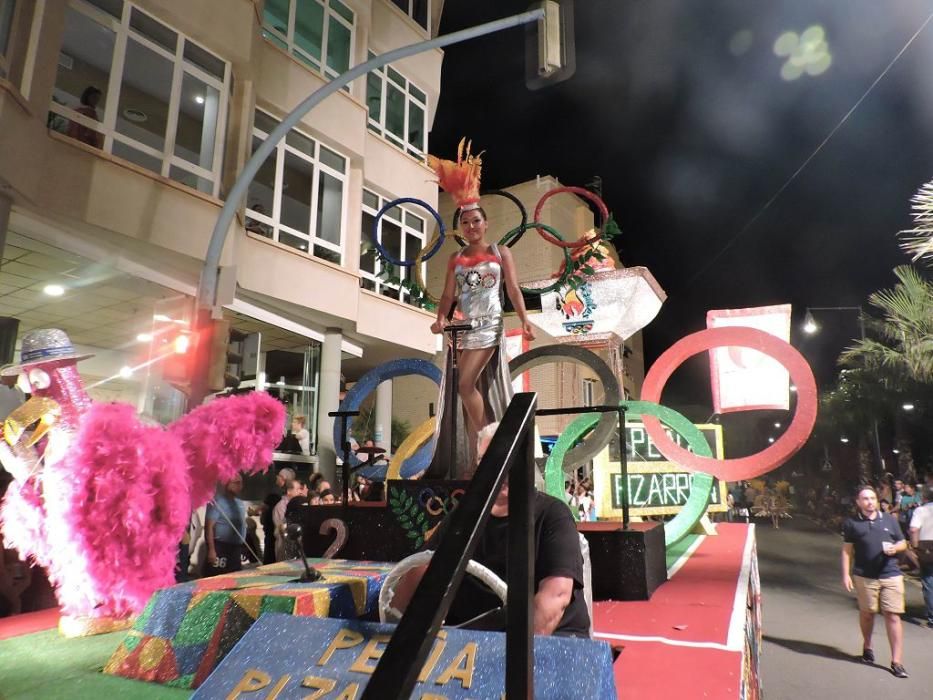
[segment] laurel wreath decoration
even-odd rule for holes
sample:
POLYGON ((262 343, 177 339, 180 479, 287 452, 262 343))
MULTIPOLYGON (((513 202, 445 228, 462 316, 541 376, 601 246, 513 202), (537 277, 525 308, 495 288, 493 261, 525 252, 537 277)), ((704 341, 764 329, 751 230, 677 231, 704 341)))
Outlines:
POLYGON ((413 497, 404 491, 391 491, 389 497, 389 505, 395 517, 409 539, 413 540, 413 547, 418 548, 423 544, 425 535, 429 528, 428 520, 424 511, 413 497))

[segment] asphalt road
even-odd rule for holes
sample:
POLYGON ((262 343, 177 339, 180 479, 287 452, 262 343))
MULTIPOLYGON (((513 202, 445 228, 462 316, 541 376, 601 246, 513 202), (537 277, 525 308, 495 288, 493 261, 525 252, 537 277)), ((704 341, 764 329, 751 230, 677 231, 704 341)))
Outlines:
POLYGON ((764 700, 803 700, 829 698, 887 700, 933 698, 933 630, 923 626, 924 610, 921 590, 916 579, 906 579, 907 614, 903 616, 904 638, 904 663, 910 679, 897 679, 889 672, 890 652, 881 617, 877 618, 874 633, 875 666, 860 663, 861 645, 855 596, 842 589, 839 559, 842 539, 801 517, 783 521, 780 531, 759 521, 757 532, 762 594, 764 639, 761 662, 764 700))

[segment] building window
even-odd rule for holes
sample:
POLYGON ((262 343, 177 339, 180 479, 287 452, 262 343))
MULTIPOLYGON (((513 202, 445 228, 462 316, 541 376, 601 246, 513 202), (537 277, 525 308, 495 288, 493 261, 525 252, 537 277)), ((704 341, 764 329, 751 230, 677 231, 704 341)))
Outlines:
POLYGON ((582 406, 594 406, 594 394, 595 380, 586 378, 582 380, 582 406))
POLYGON ((63 40, 48 121, 49 128, 213 196, 219 193, 224 133, 231 76, 230 65, 161 22, 122 0, 72 0, 67 7, 63 40))
POLYGON ((392 0, 392 2, 422 27, 427 30, 429 29, 430 9, 430 0, 392 0))
POLYGON ((368 126, 370 130, 383 136, 389 141, 403 150, 420 159, 424 158, 426 150, 426 139, 427 97, 425 93, 389 65, 378 70, 372 71, 367 75, 367 104, 369 112, 368 126))
POLYGON ((10 47, 14 13, 16 5, 15 0, 0 0, 0 78, 5 78, 9 76, 10 72, 10 65, 8 53, 10 47))
POLYGON ((263 13, 263 36, 304 63, 328 77, 335 77, 347 71, 353 54, 354 28, 354 13, 341 0, 266 0, 263 13))
MULTIPOLYGON (((396 283, 388 283, 380 276, 384 270, 384 264, 377 254, 371 242, 373 224, 378 213, 388 200, 364 188, 362 213, 360 261, 361 287, 403 302, 418 305, 411 300, 408 290, 396 283)), ((426 236, 425 219, 400 206, 396 206, 386 212, 379 222, 377 237, 380 243, 392 257, 403 260, 412 259, 425 244, 426 236)), ((405 281, 415 282, 412 267, 395 267, 394 275, 405 281)), ((421 269, 422 275, 426 274, 427 263, 422 263, 421 269)))
MULTIPOLYGON (((338 264, 343 264, 343 236, 348 158, 293 128, 277 145, 276 149, 267 159, 250 185, 248 193, 246 229, 252 232, 325 260, 338 264)), ((252 137, 253 154, 279 122, 264 112, 256 109, 252 137)))

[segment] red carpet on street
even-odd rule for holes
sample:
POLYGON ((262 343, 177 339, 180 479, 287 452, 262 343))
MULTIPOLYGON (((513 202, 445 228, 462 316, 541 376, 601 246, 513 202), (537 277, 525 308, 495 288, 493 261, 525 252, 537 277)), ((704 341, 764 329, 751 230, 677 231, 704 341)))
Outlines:
POLYGON ((717 524, 717 536, 705 537, 684 565, 647 602, 594 602, 594 636, 623 649, 615 664, 616 683, 620 699, 639 700, 646 697, 697 698, 738 698, 742 676, 742 656, 746 607, 747 581, 742 580, 742 563, 750 538, 754 538, 754 530, 745 525, 717 524), (728 638, 733 624, 733 640, 728 638))

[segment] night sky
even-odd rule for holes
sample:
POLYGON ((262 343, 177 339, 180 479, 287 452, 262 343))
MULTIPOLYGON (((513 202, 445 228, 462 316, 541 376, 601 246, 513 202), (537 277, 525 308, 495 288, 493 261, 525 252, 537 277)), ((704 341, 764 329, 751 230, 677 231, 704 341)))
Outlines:
MULTIPOLYGON (((484 189, 503 187, 550 173, 568 185, 584 185, 600 175, 605 200, 624 231, 617 244, 625 265, 646 265, 670 295, 660 314, 645 332, 647 364, 681 336, 704 327, 706 310, 792 302, 795 314, 792 342, 810 358, 822 386, 831 380, 835 355, 858 331, 856 313, 831 313, 819 316, 824 332, 812 338, 798 331, 805 306, 845 306, 863 304, 870 292, 893 284, 892 267, 909 261, 897 246, 896 232, 910 226, 909 199, 933 174, 933 21, 929 24, 829 142, 763 214, 762 208, 814 151, 933 12, 929 0, 786 0, 779 2, 736 0, 575 0, 577 74, 565 82, 532 92, 525 87, 524 32, 518 28, 446 49, 441 96, 430 141, 430 152, 450 158, 461 135, 473 138, 474 152, 484 150, 484 189), (812 25, 822 25, 832 64, 823 74, 786 81, 780 76, 785 60, 774 53, 775 40, 786 31, 802 32, 812 25)), ((525 0, 446 0, 441 34, 521 12, 529 6, 525 0)), ((672 379, 672 390, 685 400, 710 404, 707 361, 696 358, 672 379)))

